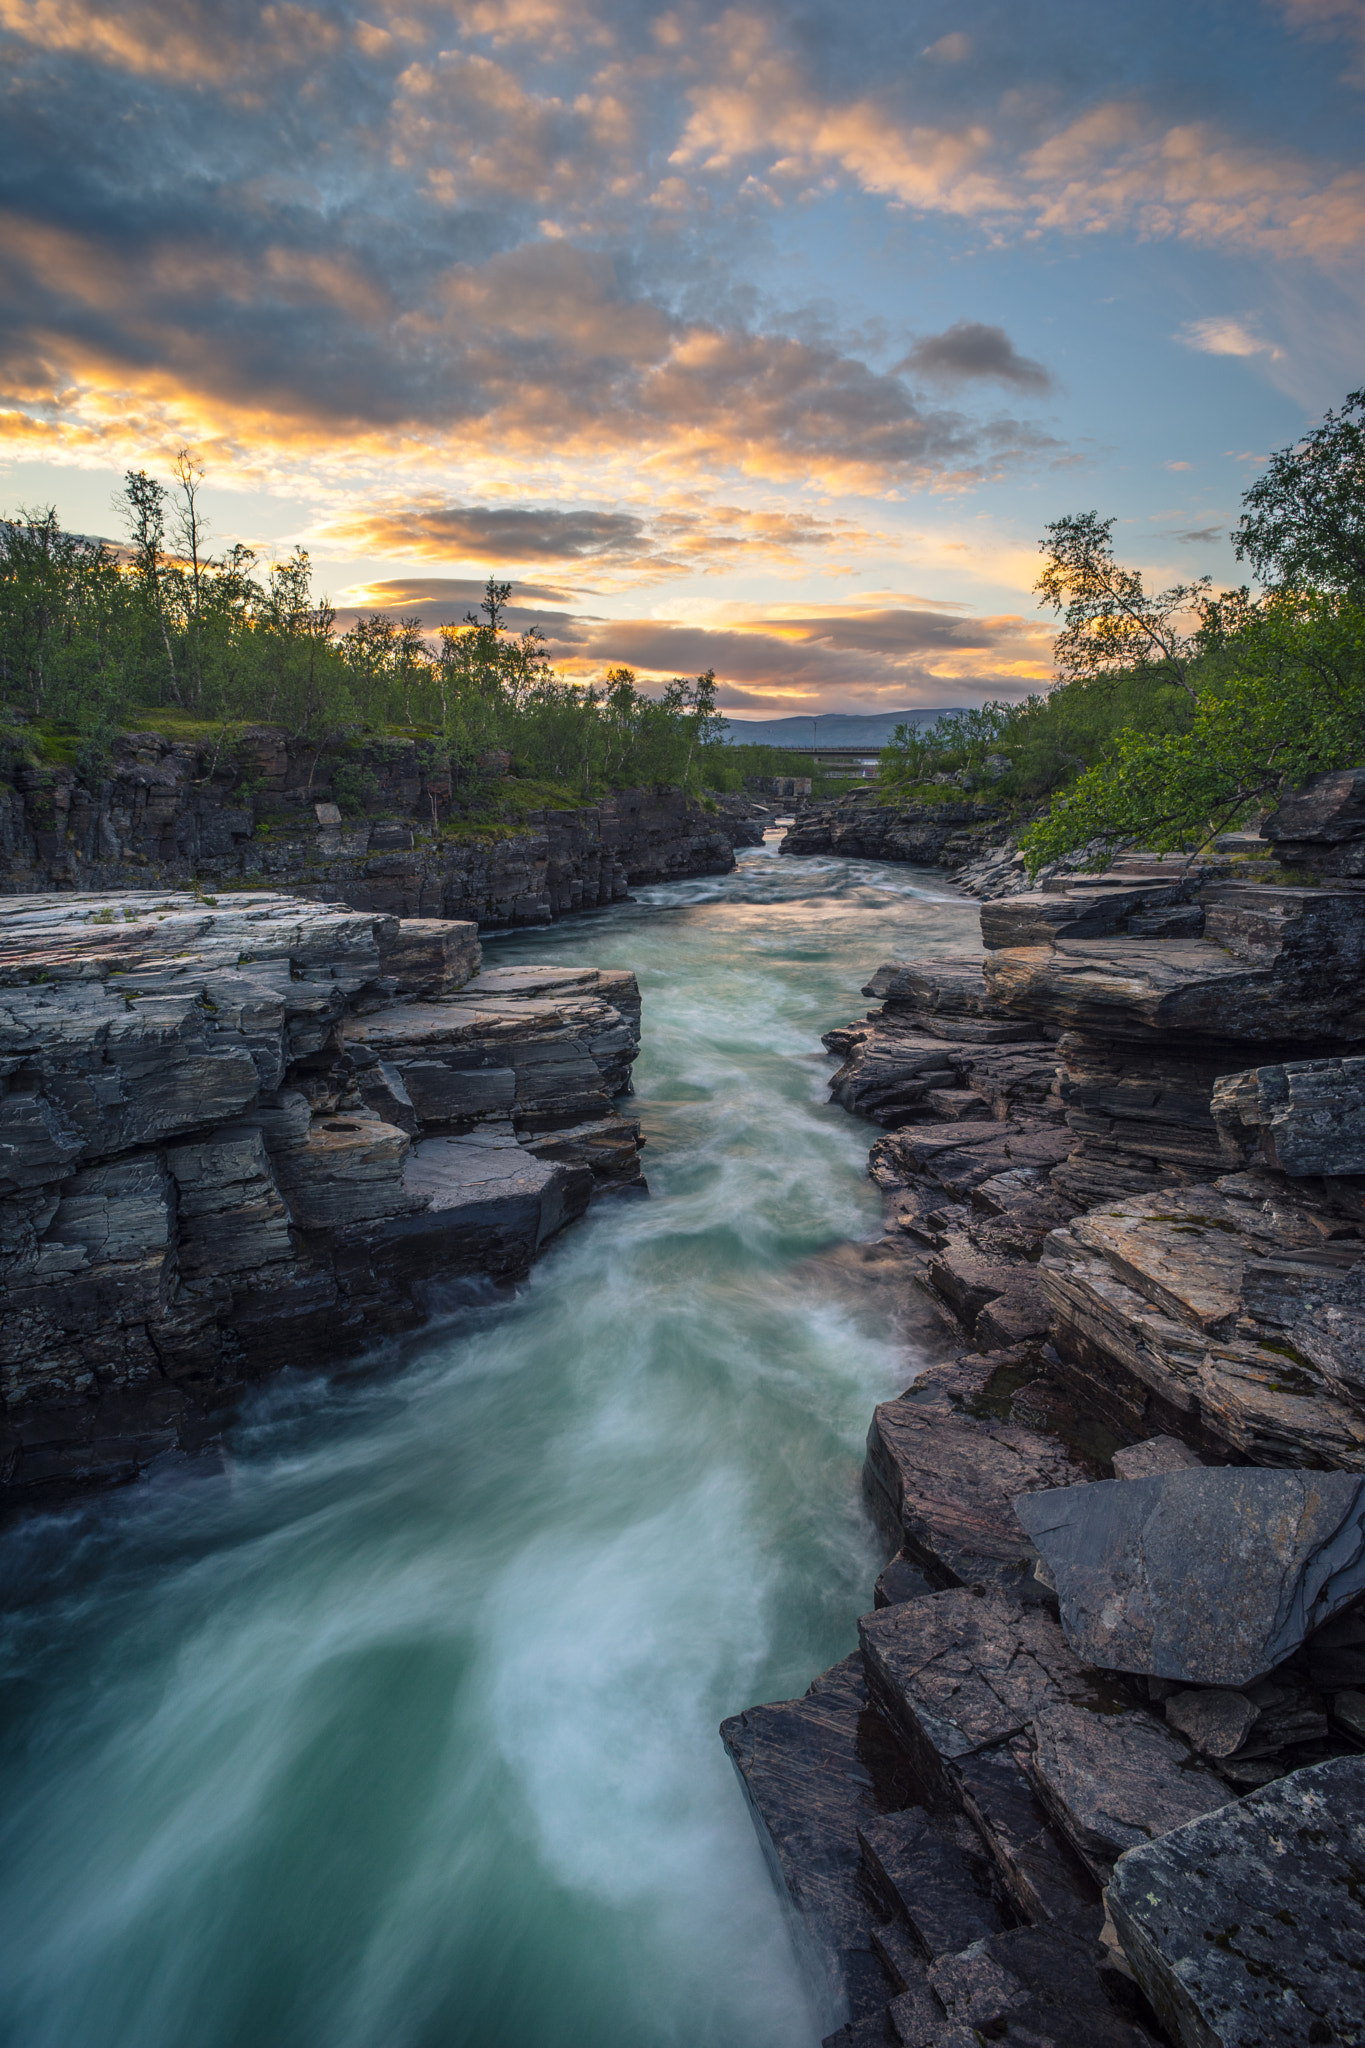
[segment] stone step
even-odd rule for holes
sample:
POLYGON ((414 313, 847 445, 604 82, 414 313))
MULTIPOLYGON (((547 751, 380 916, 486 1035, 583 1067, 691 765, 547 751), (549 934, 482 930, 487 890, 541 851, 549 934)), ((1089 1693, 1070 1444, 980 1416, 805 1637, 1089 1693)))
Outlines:
POLYGON ((1009 1924, 989 1889, 984 1858, 974 1837, 975 1856, 963 1847, 960 1829, 919 1809, 914 1808, 860 1824, 857 1835, 863 1862, 874 1891, 889 1914, 902 1916, 925 1963, 955 1952, 1009 1924))

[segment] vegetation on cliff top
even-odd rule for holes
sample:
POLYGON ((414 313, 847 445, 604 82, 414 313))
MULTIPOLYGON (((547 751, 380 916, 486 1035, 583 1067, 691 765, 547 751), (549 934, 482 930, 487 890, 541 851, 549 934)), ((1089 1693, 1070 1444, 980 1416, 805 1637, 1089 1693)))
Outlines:
POLYGON ((1295 447, 1277 451, 1248 493, 1233 542, 1264 588, 1215 593, 1207 577, 1151 595, 1137 573, 1114 561, 1110 522, 1091 512, 1058 520, 1046 529, 1038 591, 1063 620, 1056 647, 1058 685, 1017 705, 990 704, 914 734, 901 729, 882 757, 882 790, 904 797, 944 793, 930 778, 989 784, 1000 800, 1019 810, 1048 804, 1022 838, 1031 868, 1084 848, 1101 868, 1125 845, 1185 851, 1267 809, 1279 793, 1323 769, 1356 764, 1365 753, 1365 392, 1358 390, 1295 447))
MULTIPOLYGON (((0 520, 0 698, 7 712, 0 738, 11 760, 69 764, 94 781, 117 734, 144 728, 209 746, 216 766, 230 766, 243 729, 260 722, 325 750, 357 751, 385 736, 417 737, 447 761, 455 784, 476 785, 492 760, 516 776, 556 785, 580 801, 606 789, 635 785, 738 789, 751 774, 793 773, 792 757, 771 748, 726 748, 713 674, 672 680, 653 698, 624 666, 609 670, 602 686, 571 684, 553 673, 540 632, 508 633, 504 615, 511 587, 490 578, 479 611, 426 633, 418 619, 369 614, 339 634, 332 605, 314 595, 306 550, 264 566, 240 544, 212 554, 199 501, 202 474, 183 452, 170 488, 142 471, 128 473, 122 498, 129 541, 121 548, 64 531, 51 508, 0 520)), ((353 810, 365 809, 362 791, 347 789, 342 785, 353 810)))

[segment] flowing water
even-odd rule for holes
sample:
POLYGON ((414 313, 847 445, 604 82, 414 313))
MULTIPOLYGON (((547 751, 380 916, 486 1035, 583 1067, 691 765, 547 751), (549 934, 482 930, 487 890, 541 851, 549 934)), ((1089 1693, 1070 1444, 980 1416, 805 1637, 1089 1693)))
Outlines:
POLYGON ((777 861, 771 847, 744 855, 734 876, 657 887, 606 913, 488 944, 489 964, 533 960, 633 966, 645 990, 644 1052, 635 1071, 652 1199, 605 1202, 564 1236, 515 1296, 459 1308, 360 1371, 277 1381, 261 1392, 208 1469, 172 1462, 137 1488, 12 1527, 1 1541, 5 1731, 0 1748, 0 2040, 6 2048, 812 2048, 833 2017, 811 2006, 717 1723, 748 1703, 793 1695, 851 1646, 881 1556, 859 1500, 861 1447, 873 1403, 905 1385, 915 1345, 864 1247, 879 1231, 865 1125, 827 1105, 819 1031, 860 1012, 859 983, 888 954, 976 950, 976 908, 917 870, 829 860, 777 861))

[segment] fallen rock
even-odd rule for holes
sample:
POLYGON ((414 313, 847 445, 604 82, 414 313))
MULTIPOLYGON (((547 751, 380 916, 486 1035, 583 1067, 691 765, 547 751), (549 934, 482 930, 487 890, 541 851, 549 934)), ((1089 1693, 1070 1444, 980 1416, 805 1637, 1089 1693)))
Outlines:
POLYGON ((1118 1861, 1106 1895, 1126 1958, 1161 2021, 1182 2048, 1307 2048, 1308 2043, 1357 2043, 1365 2038, 1365 1982, 1359 1963, 1365 1948, 1365 1893, 1358 1877, 1365 1864, 1365 1758, 1349 1758, 1302 1770, 1152 1842, 1132 1849, 1118 1861))
POLYGON ((1165 1702, 1165 1718, 1201 1755, 1218 1760, 1231 1756, 1243 1745, 1258 1717, 1258 1710, 1245 1693, 1233 1689, 1214 1687, 1174 1693, 1165 1702))
POLYGON ((1133 1480, 1156 1476, 1165 1472, 1193 1468, 1203 1463, 1196 1453, 1180 1440, 1168 1435, 1161 1435, 1121 1449, 1114 1454, 1112 1462, 1115 1475, 1119 1480, 1133 1480))
POLYGON ((1015 2040, 1036 2048, 1151 2048, 1151 2035, 1117 2010, 1105 1993, 1099 1967, 1099 1943, 1089 1944, 1053 1928, 1020 1928, 983 1939, 957 1955, 942 1959, 931 1968, 930 1984, 950 2019, 964 2030, 966 2041, 1015 2040))
POLYGON ((1195 1765, 1187 1744, 1145 1711, 1098 1713, 1069 1701, 1056 1699, 1033 1716, 1027 1771, 1049 1813, 1101 1884, 1106 1881, 1117 1856, 1140 1841, 1160 1835, 1224 1804, 1231 1795, 1219 1778, 1195 1765))
POLYGON ((1176 1470, 1150 1478, 1027 1494, 1014 1502, 1020 1521, 1039 1548, 1055 1582, 1066 1639, 1078 1655, 1103 1668, 1209 1685, 1239 1687, 1274 1669, 1311 1633, 1365 1588, 1365 1481, 1351 1473, 1228 1468, 1176 1470))

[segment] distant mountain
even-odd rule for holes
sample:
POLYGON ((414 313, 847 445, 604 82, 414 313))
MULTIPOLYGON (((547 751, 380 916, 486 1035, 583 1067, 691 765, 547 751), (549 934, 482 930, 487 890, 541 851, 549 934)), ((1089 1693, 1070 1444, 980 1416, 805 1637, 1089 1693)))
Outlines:
POLYGON ((754 744, 809 750, 812 743, 832 747, 882 747, 890 742, 893 730, 898 724, 929 725, 958 707, 939 707, 927 709, 906 709, 867 714, 831 713, 763 720, 730 719, 725 738, 731 745, 754 744))

